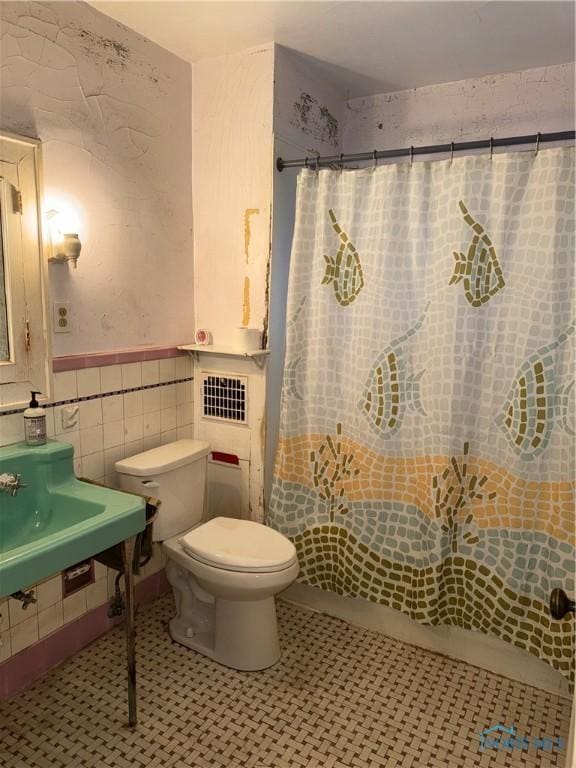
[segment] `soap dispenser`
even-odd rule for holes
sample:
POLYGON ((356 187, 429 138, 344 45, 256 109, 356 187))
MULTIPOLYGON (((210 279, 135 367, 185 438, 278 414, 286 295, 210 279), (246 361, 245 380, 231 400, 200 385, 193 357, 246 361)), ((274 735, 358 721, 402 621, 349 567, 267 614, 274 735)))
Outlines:
POLYGON ((46 443, 46 417, 44 409, 40 407, 36 397, 41 392, 31 391, 32 398, 27 409, 24 411, 25 441, 27 445, 42 445, 46 443))

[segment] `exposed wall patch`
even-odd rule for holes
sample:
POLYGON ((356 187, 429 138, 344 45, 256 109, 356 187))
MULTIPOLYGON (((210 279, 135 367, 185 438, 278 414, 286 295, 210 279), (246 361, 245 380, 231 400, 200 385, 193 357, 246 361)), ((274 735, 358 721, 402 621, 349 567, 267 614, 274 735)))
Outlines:
POLYGON ((338 148, 339 128, 338 121, 325 105, 321 105, 317 99, 305 91, 301 91, 299 99, 293 103, 293 115, 290 124, 316 140, 328 144, 334 148, 338 148))
POLYGON ((250 320, 250 279, 247 275, 244 279, 243 300, 242 323, 242 327, 248 327, 250 320))
POLYGON ((261 213, 259 208, 246 208, 244 215, 244 251, 246 263, 250 262, 249 261, 249 249, 251 238, 251 229, 250 220, 251 216, 261 213))

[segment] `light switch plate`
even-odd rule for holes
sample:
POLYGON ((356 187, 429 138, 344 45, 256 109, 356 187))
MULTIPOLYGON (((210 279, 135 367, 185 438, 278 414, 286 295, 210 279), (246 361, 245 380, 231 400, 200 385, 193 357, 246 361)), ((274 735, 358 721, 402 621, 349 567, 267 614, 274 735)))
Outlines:
POLYGON ((70 333, 72 329, 72 322, 71 307, 70 303, 64 302, 54 302, 53 307, 53 325, 55 333, 70 333))

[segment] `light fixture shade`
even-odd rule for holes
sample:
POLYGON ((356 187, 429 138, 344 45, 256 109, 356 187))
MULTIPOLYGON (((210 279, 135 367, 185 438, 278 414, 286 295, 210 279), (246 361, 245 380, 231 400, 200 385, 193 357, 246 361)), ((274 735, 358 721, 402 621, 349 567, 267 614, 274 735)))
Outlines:
POLYGON ((62 263, 71 262, 76 269, 81 250, 81 243, 78 233, 69 231, 65 231, 62 227, 71 222, 70 215, 65 216, 56 210, 52 209, 47 214, 49 238, 49 255, 48 260, 52 263, 62 263))

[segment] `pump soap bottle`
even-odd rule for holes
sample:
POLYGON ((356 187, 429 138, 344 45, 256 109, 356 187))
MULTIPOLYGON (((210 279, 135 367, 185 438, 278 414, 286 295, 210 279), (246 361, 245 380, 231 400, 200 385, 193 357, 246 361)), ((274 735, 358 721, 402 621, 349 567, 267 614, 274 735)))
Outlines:
POLYGON ((44 409, 40 407, 36 399, 36 395, 42 394, 39 392, 31 391, 32 398, 27 409, 23 412, 25 429, 25 441, 27 445, 42 445, 46 443, 46 417, 44 409))

